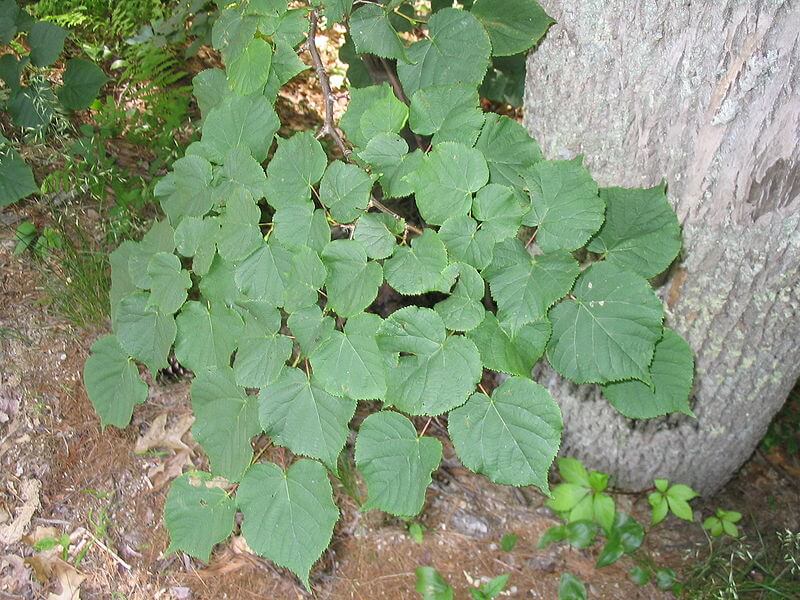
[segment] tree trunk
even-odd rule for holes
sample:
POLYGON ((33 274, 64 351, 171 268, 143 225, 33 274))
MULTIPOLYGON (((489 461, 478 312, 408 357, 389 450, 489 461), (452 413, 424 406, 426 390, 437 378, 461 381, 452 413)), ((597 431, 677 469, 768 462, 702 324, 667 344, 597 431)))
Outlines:
POLYGON ((692 407, 698 418, 673 417, 637 422, 620 417, 592 386, 573 387, 546 369, 538 374, 561 404, 566 428, 562 452, 615 475, 618 486, 643 490, 658 476, 687 483, 704 493, 713 493, 727 481, 754 450, 800 374, 800 2, 793 0, 721 0, 713 3, 682 0, 544 0, 545 9, 558 21, 529 59, 525 102, 526 124, 549 158, 567 158, 582 153, 600 185, 651 186, 666 177, 670 196, 683 227, 684 252, 662 289, 669 324, 682 334, 694 349, 697 367, 692 407))

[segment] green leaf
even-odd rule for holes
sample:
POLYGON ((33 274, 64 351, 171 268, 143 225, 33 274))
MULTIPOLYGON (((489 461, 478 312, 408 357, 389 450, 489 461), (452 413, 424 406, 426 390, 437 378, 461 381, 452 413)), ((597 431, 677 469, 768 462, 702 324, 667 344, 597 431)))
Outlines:
POLYGON ((382 411, 370 415, 361 424, 356 441, 355 454, 356 465, 363 476, 368 490, 368 497, 361 510, 378 509, 400 517, 411 517, 417 515, 423 508, 426 490, 431 481, 431 473, 439 466, 442 456, 442 444, 432 437, 418 436, 413 424, 401 414, 389 411, 382 411))
POLYGON ((331 24, 340 22, 350 15, 353 4, 353 0, 321 0, 324 7, 324 14, 328 23, 331 24))
POLYGON ((293 345, 291 339, 279 333, 281 321, 279 312, 273 307, 259 303, 250 303, 243 335, 238 339, 238 347, 233 368, 237 385, 252 388, 262 388, 276 381, 284 369, 284 363, 291 357, 293 345))
POLYGON ((596 493, 593 499, 593 520, 600 525, 607 533, 610 532, 613 526, 616 512, 614 500, 608 494, 596 493))
POLYGON ((45 21, 36 21, 31 27, 27 37, 27 41, 30 48, 30 56, 31 64, 38 67, 43 67, 51 65, 57 60, 63 49, 65 40, 68 34, 66 30, 59 26, 45 21))
POLYGON ((242 96, 250 95, 263 89, 268 80, 272 58, 272 48, 267 42, 259 38, 253 38, 244 49, 234 60, 229 63, 227 71, 228 80, 233 91, 242 96))
POLYGON ((4 141, 0 141, 0 209, 39 191, 34 179, 32 170, 12 147, 4 141))
POLYGON ((224 70, 217 68, 213 68, 203 70, 192 78, 193 94, 197 100, 197 104, 203 118, 207 115, 209 110, 221 103, 223 99, 229 96, 230 92, 227 83, 227 78, 224 70))
POLYGON ((560 513, 569 513, 590 495, 590 490, 582 485, 571 483, 563 483, 554 487, 552 491, 552 496, 546 503, 547 506, 560 513))
POLYGON ((693 512, 690 505, 684 500, 677 498, 672 498, 668 496, 667 498, 667 502, 672 513, 679 518, 691 522, 694 520, 693 512))
POLYGON ((256 32, 259 21, 257 17, 244 14, 242 10, 226 9, 221 11, 212 28, 212 44, 222 55, 225 64, 231 64, 253 38, 256 32))
POLYGON ((459 215, 446 219, 439 230, 439 236, 446 246, 447 252, 451 260, 465 263, 477 269, 482 270, 493 260, 493 250, 496 240, 490 232, 486 231, 473 219, 467 215, 459 215))
POLYGON ((177 336, 175 342, 175 354, 178 362, 198 374, 210 369, 226 367, 230 366, 231 355, 237 346, 238 340, 244 328, 244 323, 238 314, 220 302, 212 302, 208 307, 202 303, 190 300, 184 305, 176 319, 177 327, 177 336))
POLYGON ((469 214, 472 203, 472 194, 488 183, 489 173, 485 159, 480 151, 455 142, 445 142, 438 145, 426 156, 421 166, 415 174, 413 183, 416 196, 416 203, 422 217, 428 224, 441 225, 450 217, 469 214))
POLYGON ((344 332, 332 331, 310 354, 309 358, 316 377, 323 389, 334 396, 355 398, 356 400, 381 399, 386 396, 386 366, 383 358, 380 354, 375 338, 352 330, 349 320, 344 332))
POLYGON ((491 46, 488 35, 477 19, 467 11, 450 8, 445 8, 435 13, 428 21, 428 38, 415 43, 406 51, 407 60, 399 60, 397 67, 398 75, 406 94, 412 97, 417 90, 448 84, 462 84, 477 88, 486 73, 491 52, 491 46))
POLYGON ((408 107, 396 97, 389 83, 384 84, 351 90, 350 99, 347 110, 340 122, 340 127, 351 143, 358 147, 365 148, 369 141, 380 134, 393 133, 398 134, 405 125, 408 115, 408 107))
POLYGON ((207 563, 214 545, 227 539, 233 530, 236 507, 233 499, 221 488, 215 485, 210 474, 201 472, 190 472, 179 477, 172 482, 164 507, 164 521, 170 536, 170 543, 167 553, 182 551, 207 563))
POLYGON ((485 120, 485 115, 480 108, 478 94, 474 87, 462 85, 450 85, 437 87, 420 89, 411 97, 409 124, 413 131, 422 135, 433 135, 433 145, 447 141, 459 142, 471 147, 475 144, 485 120))
POLYGON ((327 164, 327 158, 321 145, 310 130, 296 133, 288 139, 278 138, 278 147, 267 168, 266 194, 268 203, 276 209, 309 203, 311 196, 311 189, 322 177, 327 164))
POLYGON ((663 307, 647 281, 634 274, 622 271, 610 264, 594 263, 579 277, 572 292, 574 299, 564 301, 550 311, 549 316, 553 324, 553 333, 547 349, 547 356, 550 363, 560 374, 576 383, 611 382, 634 378, 648 384, 652 382, 649 367, 652 361, 656 342, 662 337, 663 307))
POLYGON ((654 481, 654 487, 659 491, 666 493, 669 486, 669 480, 667 479, 656 478, 654 481))
POLYGON ((560 249, 572 251, 581 247, 603 225, 605 205, 603 201, 598 195, 597 185, 579 158, 572 161, 539 161, 529 171, 526 180, 531 198, 531 210, 524 220, 524 224, 537 227, 537 243, 544 253, 560 249))
POLYGON ((518 535, 511 533, 507 533, 502 536, 500 543, 501 549, 505 552, 512 552, 516 546, 518 541, 518 535))
POLYGON ((558 594, 558 600, 587 600, 587 593, 586 588, 582 581, 570 573, 564 572, 561 576, 559 583, 558 594))
POLYGON ((677 577, 675 571, 669 568, 658 568, 655 574, 656 584, 659 589, 667 591, 672 590, 675 585, 677 577))
POLYGON ((363 246, 368 257, 375 259, 384 259, 392 255, 397 246, 396 236, 402 234, 405 228, 405 220, 396 218, 390 215, 379 213, 368 213, 363 215, 357 220, 353 238, 363 246))
POLYGON ((217 369, 198 373, 192 383, 191 390, 192 407, 196 418, 192 428, 192 435, 202 447, 209 458, 211 472, 234 482, 239 481, 249 466, 253 455, 251 439, 260 432, 257 397, 246 395, 244 390, 235 384, 233 371, 228 366, 217 369))
POLYGON ((579 460, 568 457, 558 457, 557 463, 560 476, 564 481, 585 487, 590 488, 589 475, 585 467, 579 460))
POLYGON ((461 336, 447 336, 443 320, 434 310, 409 305, 393 313, 385 320, 379 332, 378 343, 381 350, 388 353, 401 353, 396 367, 388 370, 386 402, 409 414, 436 416, 463 404, 480 380, 482 373, 479 353, 473 342, 461 336))
POLYGON ((196 274, 202 276, 208 272, 216 252, 215 241, 218 237, 220 228, 217 218, 208 218, 184 217, 175 229, 174 238, 176 248, 182 256, 193 257, 192 264, 192 271, 196 274))
POLYGON ((125 351, 120 346, 116 337, 108 334, 94 342, 91 348, 91 354, 84 366, 83 377, 88 396, 100 418, 102 426, 113 425, 120 428, 126 427, 130 422, 134 406, 147 400, 148 386, 140 377, 136 366, 125 351))
POLYGON ((670 499, 678 499, 688 501, 698 497, 700 495, 690 487, 684 484, 674 484, 667 490, 666 496, 670 499))
POLYGON ((677 217, 666 196, 665 184, 646 189, 600 188, 600 197, 606 204, 606 221, 587 247, 590 251, 603 255, 608 262, 622 269, 635 272, 647 278, 653 277, 664 271, 674 260, 681 248, 681 233, 677 217))
POLYGON ((385 11, 380 5, 368 4, 360 7, 354 11, 349 20, 349 29, 357 52, 361 54, 368 53, 384 58, 405 59, 405 47, 391 24, 385 11))
POLYGON ((131 251, 127 266, 131 280, 136 286, 148 290, 152 284, 152 279, 147 272, 147 268, 153 256, 159 252, 172 253, 175 248, 174 232, 167 220, 155 222, 141 240, 131 251))
POLYGON ((498 184, 490 183, 479 190, 472 203, 472 214, 475 219, 482 222, 481 228, 488 233, 498 242, 510 238, 515 237, 521 225, 522 219, 529 209, 529 203, 524 202, 520 194, 511 188, 498 184))
POLYGON ((555 21, 544 11, 536 0, 477 0, 473 5, 471 13, 476 16, 488 32, 492 47, 492 56, 508 56, 526 52, 544 36, 548 29, 555 21))
POLYGON ((273 463, 260 463, 250 468, 241 483, 237 492, 237 503, 243 514, 242 532, 250 548, 280 566, 286 567, 298 576, 310 592, 309 575, 310 569, 329 545, 339 513, 333 501, 331 488, 325 468, 319 463, 308 459, 299 459, 286 472, 273 463))
MULTIPOLYGON (((229 191, 223 213, 218 221, 220 227, 216 229, 216 241, 218 252, 223 259, 230 262, 237 262, 243 260, 262 245, 263 239, 259 225, 261 213, 250 192, 240 187, 229 191)), ((262 170, 255 162, 257 170, 262 170)), ((247 157, 252 160, 248 153, 247 157)))
POLYGON ((299 345, 303 355, 308 356, 325 340, 330 336, 334 329, 335 324, 333 318, 329 316, 323 317, 322 311, 317 304, 297 310, 288 316, 287 324, 299 345))
POLYGON ((467 336, 475 343, 480 353, 483 366, 492 370, 524 377, 530 377, 533 366, 544 353, 551 331, 550 323, 544 318, 522 326, 515 332, 509 333, 492 313, 487 312, 482 322, 474 329, 468 332, 467 336))
POLYGON ((372 173, 378 175, 380 184, 386 198, 392 198, 408 196, 414 192, 414 187, 408 179, 422 164, 425 156, 419 148, 408 154, 408 146, 404 139, 395 133, 381 133, 372 138, 358 155, 363 160, 373 166, 372 173))
POLYGON ((208 271, 202 278, 199 285, 200 291, 203 297, 209 301, 218 301, 230 306, 242 299, 242 295, 237 287, 235 279, 235 267, 216 254, 208 271))
POLYGON ((284 207, 276 211, 273 217, 274 228, 272 234, 272 238, 288 250, 296 250, 306 245, 317 252, 321 252, 330 241, 331 229, 327 222, 324 210, 316 209, 309 202, 298 205, 284 207))
POLYGON ((469 265, 460 262, 458 266, 459 272, 459 279, 451 295, 434 306, 434 310, 440 315, 447 329, 455 331, 471 331, 482 322, 486 313, 482 303, 485 292, 485 284, 483 279, 477 271, 469 265))
POLYGON ((108 79, 102 70, 94 63, 85 59, 73 58, 67 61, 66 68, 62 77, 62 84, 57 93, 62 106, 69 110, 82 110, 88 108, 98 95, 101 89, 108 79))
POLYGON ((328 244, 321 256, 328 271, 326 286, 329 307, 342 317, 350 317, 363 311, 375 300, 379 288, 383 281, 382 265, 368 259, 366 252, 361 244, 353 240, 334 240, 328 244))
POLYGON ((665 497, 661 492, 654 492, 648 495, 648 501, 652 508, 652 525, 655 525, 663 521, 667 516, 669 507, 665 497))
POLYGON ((109 294, 110 308, 110 312, 112 323, 116 323, 116 316, 118 309, 119 303, 123 298, 138 290, 131 279, 128 266, 131 256, 137 252, 138 246, 138 242, 128 241, 123 241, 115 250, 109 254, 109 260, 111 267, 111 288, 109 294))
POLYGON ((235 282, 239 291, 250 299, 263 301, 275 306, 283 306, 286 295, 286 282, 289 278, 292 270, 292 261, 291 254, 285 249, 274 243, 265 243, 237 266, 235 273, 235 282))
POLYGON ((157 197, 161 197, 161 206, 172 224, 178 224, 183 218, 188 216, 201 217, 210 211, 214 203, 211 185, 213 178, 212 165, 205 159, 199 156, 188 155, 181 158, 173 163, 173 171, 156 184, 154 192, 157 197))
POLYGON ((453 588, 451 588, 434 567, 418 567, 415 572, 416 576, 416 581, 415 590, 422 596, 422 600, 453 600, 454 596, 453 588))
POLYGON ((201 141, 207 149, 212 160, 221 164, 232 149, 239 147, 247 149, 256 161, 261 162, 265 160, 274 137, 280 126, 277 114, 264 96, 255 95, 245 97, 232 95, 210 110, 204 121, 201 141))
POLYGON ((319 192, 321 202, 330 209, 331 216, 339 223, 350 223, 363 214, 369 204, 373 181, 367 173, 356 165, 344 163, 340 161, 335 161, 329 164, 322 179, 319 192))
MULTIPOLYGON (((515 328, 543 318, 551 306, 570 292, 574 282, 580 272, 579 265, 567 251, 555 251, 547 254, 535 256, 528 254, 528 258, 487 277, 492 296, 497 303, 500 318, 515 328)), ((522 247, 522 243, 515 239, 514 243, 522 247)))
POLYGON ((648 584, 650 580, 652 575, 650 570, 647 568, 636 564, 629 572, 630 579, 638 586, 641 587, 648 584))
POLYGON ((242 190, 248 192, 252 197, 250 201, 257 201, 265 196, 265 190, 266 178, 263 170, 258 162, 252 157, 247 149, 242 147, 233 148, 226 156, 223 165, 218 174, 219 185, 213 190, 215 199, 218 204, 227 204, 231 195, 241 194, 242 190))
POLYGON ((589 521, 576 521, 565 525, 566 539, 570 545, 576 548, 583 549, 588 548, 593 545, 599 528, 596 523, 589 521))
POLYGON ((445 247, 437 233, 430 229, 425 229, 422 235, 412 239, 410 247, 406 246, 401 246, 396 249, 394 255, 384 263, 384 273, 387 281, 391 287, 401 294, 408 295, 415 295, 435 290, 440 287, 445 270, 448 265, 448 259, 445 247))
POLYGON ((259 412, 261 426, 275 444, 289 448, 293 453, 319 459, 332 471, 338 475, 337 460, 349 434, 348 424, 355 412, 357 401, 347 398, 334 397, 323 390, 315 380, 296 368, 286 368, 275 382, 262 389, 259 398, 260 405, 259 412))
POLYGON ((656 345, 652 363, 649 368, 652 379, 652 388, 640 381, 628 381, 613 383, 603 387, 603 394, 620 413, 629 418, 638 419, 652 418, 674 412, 679 412, 690 416, 694 416, 689 405, 689 399, 692 388, 694 367, 692 350, 679 334, 665 327, 663 337, 656 345))
POLYGON ((167 356, 176 336, 176 324, 173 316, 160 311, 149 303, 149 294, 140 292, 128 296, 120 301, 117 311, 117 318, 115 324, 115 333, 121 347, 131 356, 145 364, 154 376, 158 370, 167 366, 167 356))
POLYGON ((0 78, 7 86, 11 94, 17 93, 21 86, 21 77, 23 69, 27 66, 28 58, 19 59, 13 54, 6 54, 0 57, 0 78))
POLYGON ((22 12, 17 4, 16 0, 0 0, 0 43, 5 44, 9 44, 14 38, 20 28, 19 25, 20 17, 22 12))
POLYGON ((325 266, 317 253, 309 247, 301 247, 295 251, 292 261, 292 267, 286 282, 286 293, 284 305, 284 309, 290 313, 315 304, 319 301, 319 292, 325 283, 327 275, 325 266))
POLYGON ((494 113, 488 113, 481 133, 475 145, 476 149, 482 152, 488 165, 491 182, 512 187, 524 187, 524 174, 529 171, 534 164, 542 160, 542 155, 538 144, 521 124, 507 117, 498 115, 494 113))
POLYGON ((611 530, 607 537, 607 542, 597 560, 596 567, 601 568, 610 565, 617 561, 625 554, 631 554, 640 547, 644 539, 645 532, 641 525, 634 519, 623 513, 617 512, 616 516, 611 530))
POLYGON ((176 312, 185 303, 187 296, 187 291, 192 285, 191 278, 188 272, 182 269, 179 258, 171 253, 160 252, 153 255, 148 264, 147 272, 152 284, 151 288, 150 303, 157 307, 160 311, 167 314, 176 312))
POLYGON ((6 104, 7 109, 14 123, 22 129, 31 130, 41 134, 50 124, 55 114, 56 99, 48 81, 33 81, 30 86, 21 88, 21 90, 14 94, 6 104))
POLYGON ((493 57, 488 71, 479 89, 480 96, 496 103, 507 104, 515 108, 522 108, 524 93, 526 69, 526 54, 520 54, 508 57, 493 57))
POLYGON ((487 600, 492 600, 498 596, 505 588, 508 582, 510 576, 507 574, 503 574, 492 579, 488 582, 482 585, 480 589, 487 600))
POLYGON ((271 68, 266 86, 263 93, 268 99, 273 105, 280 89, 280 88, 300 73, 309 68, 299 57, 291 45, 284 41, 280 40, 275 40, 275 51, 272 57, 271 68))
POLYGON ((448 430, 457 454, 464 465, 471 470, 485 475, 495 483, 518 486, 535 485, 548 494, 547 474, 559 448, 563 426, 559 408, 545 388, 529 379, 511 377, 495 390, 491 398, 481 393, 474 393, 466 404, 450 412, 448 430))

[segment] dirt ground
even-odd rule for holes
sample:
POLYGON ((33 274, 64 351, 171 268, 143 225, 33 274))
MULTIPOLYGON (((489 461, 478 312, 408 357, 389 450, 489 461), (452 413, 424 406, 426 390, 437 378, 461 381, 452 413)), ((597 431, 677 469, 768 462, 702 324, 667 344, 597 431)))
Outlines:
MULTIPOLYGON (((290 574, 251 554, 240 537, 218 547, 208 566, 181 554, 166 555, 168 536, 160 518, 169 481, 187 468, 202 467, 204 459, 191 438, 187 381, 152 383, 149 401, 136 409, 131 426, 122 431, 112 427, 102 430, 81 384, 81 370, 91 342, 104 331, 80 331, 53 316, 42 302, 41 278, 30 258, 12 257, 14 243, 8 228, 1 229, 0 248, 0 525, 23 536, 0 547, 0 598, 78 598, 70 592, 80 590, 80 598, 173 599, 295 599, 309 596, 290 574), (67 562, 59 562, 61 549, 38 551, 32 546, 38 538, 69 535, 67 562), (77 570, 68 566, 82 553, 77 570)), ((640 589, 629 581, 630 558, 602 570, 594 569, 597 550, 581 551, 559 544, 542 551, 536 548, 541 533, 558 522, 533 489, 514 490, 495 485, 462 469, 446 447, 444 466, 435 476, 421 521, 426 529, 421 545, 411 539, 403 523, 376 513, 361 513, 343 485, 335 485, 342 516, 332 545, 313 572, 313 598, 332 599, 416 598, 414 568, 434 565, 464 599, 470 586, 506 572, 512 577, 504 597, 556 599, 559 575, 567 570, 588 583, 590 598, 669 598, 650 584, 640 589), (513 552, 504 552, 498 543, 505 533, 515 533, 520 539, 513 552)), ((762 531, 797 530, 800 525, 796 467, 757 454, 718 497, 701 502, 698 509, 720 505, 740 511, 762 531)), ((648 536, 648 552, 657 563, 683 571, 687 559, 707 542, 699 528, 671 518, 657 536, 648 536)), ((646 522, 646 497, 619 494, 619 506, 646 522)), ((2 216, 12 221, 14 212, 2 216)))

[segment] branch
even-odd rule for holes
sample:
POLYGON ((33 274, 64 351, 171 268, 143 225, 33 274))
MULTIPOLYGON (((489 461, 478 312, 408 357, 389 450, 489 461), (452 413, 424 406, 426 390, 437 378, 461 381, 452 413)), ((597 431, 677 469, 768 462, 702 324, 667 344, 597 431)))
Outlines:
POLYGON ((321 86, 324 99, 325 110, 324 123, 319 135, 329 135, 333 140, 342 153, 345 158, 349 157, 351 153, 334 124, 334 99, 331 91, 329 79, 326 71, 321 59, 315 40, 318 22, 318 14, 316 10, 310 12, 308 39, 307 45, 312 58, 313 65, 321 86))

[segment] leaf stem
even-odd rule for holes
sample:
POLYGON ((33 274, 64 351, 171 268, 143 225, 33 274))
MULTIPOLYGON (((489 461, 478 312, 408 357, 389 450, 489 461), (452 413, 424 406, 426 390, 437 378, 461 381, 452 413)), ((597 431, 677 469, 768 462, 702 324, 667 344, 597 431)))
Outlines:
MULTIPOLYGON (((373 196, 370 201, 371 205, 376 208, 380 211, 393 217, 398 220, 402 218, 396 213, 379 201, 373 196)), ((410 231, 418 235, 422 235, 423 231, 410 223, 406 223, 406 228, 410 231)))
POLYGON ((422 437, 425 433, 427 430, 433 419, 433 417, 430 417, 423 428, 419 435, 419 437, 422 437))

